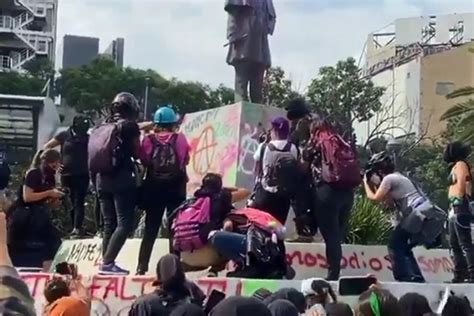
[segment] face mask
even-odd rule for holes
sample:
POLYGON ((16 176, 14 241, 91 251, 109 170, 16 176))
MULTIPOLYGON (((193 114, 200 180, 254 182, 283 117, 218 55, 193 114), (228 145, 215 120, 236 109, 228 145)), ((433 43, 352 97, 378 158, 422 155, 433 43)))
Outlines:
POLYGON ((73 127, 74 132, 80 135, 84 135, 88 133, 87 132, 89 128, 89 124, 80 124, 80 125, 73 127))
POLYGON ((44 175, 49 176, 54 176, 56 172, 56 170, 50 166, 45 162, 43 162, 41 166, 41 168, 43 172, 44 175))

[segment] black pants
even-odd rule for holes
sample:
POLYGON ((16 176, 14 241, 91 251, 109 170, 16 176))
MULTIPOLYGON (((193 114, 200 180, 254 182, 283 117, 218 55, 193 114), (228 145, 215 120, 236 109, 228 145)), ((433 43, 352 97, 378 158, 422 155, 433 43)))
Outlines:
POLYGON ((346 233, 348 221, 354 200, 354 195, 353 190, 336 190, 325 184, 319 184, 313 189, 314 206, 315 214, 319 229, 325 242, 326 255, 328 266, 328 274, 327 279, 332 280, 337 280, 340 275, 340 267, 342 256, 342 245, 346 233))
POLYGON ((302 175, 301 180, 302 185, 291 202, 292 207, 295 214, 295 224, 296 230, 299 236, 312 237, 316 234, 318 226, 316 221, 315 212, 313 208, 313 196, 312 189, 310 181, 312 181, 312 177, 303 177, 302 175))
POLYGON ((102 233, 103 231, 103 218, 102 213, 100 208, 100 204, 98 191, 96 183, 96 175, 91 175, 91 181, 93 185, 93 187, 94 193, 93 191, 94 199, 94 218, 97 232, 102 233))
POLYGON ((69 189, 69 196, 71 203, 72 207, 70 211, 70 216, 72 224, 74 229, 82 229, 84 221, 85 213, 85 197, 86 197, 89 185, 89 175, 72 175, 70 176, 63 176, 61 180, 63 186, 69 189))
POLYGON ((10 220, 9 243, 8 248, 14 267, 42 267, 44 261, 52 261, 61 245, 61 240, 59 232, 53 225, 49 217, 49 209, 44 205, 35 205, 27 207, 20 206, 15 210, 16 214, 12 214, 10 220), (17 221, 13 219, 15 218, 23 218, 17 221))
POLYGON ((389 239, 388 248, 389 255, 392 262, 392 269, 394 280, 401 282, 424 282, 424 278, 420 269, 417 261, 412 250, 417 245, 410 242, 413 236, 399 225, 397 225, 394 229, 389 239))
POLYGON ((454 275, 455 279, 461 280, 469 278, 469 279, 474 280, 474 247, 471 235, 471 223, 472 217, 470 213, 467 199, 462 205, 452 207, 454 208, 455 216, 450 218, 448 223, 449 235, 449 240, 454 267, 454 275))
POLYGON ((267 212, 273 216, 284 225, 285 225, 288 216, 290 205, 290 200, 288 197, 282 196, 277 193, 267 192, 261 185, 257 185, 256 188, 254 198, 250 206, 257 209, 267 212))
POLYGON ((246 62, 242 61, 234 65, 235 71, 235 102, 244 101, 250 101, 254 103, 262 103, 263 101, 262 91, 265 71, 266 67, 258 63, 250 62, 246 62), (250 98, 249 95, 249 87, 250 89, 250 98))
MULTIPOLYGON (((147 272, 152 251, 155 242, 158 236, 159 229, 162 223, 163 216, 166 210, 167 216, 174 210, 184 201, 184 197, 172 197, 158 199, 153 207, 146 209, 145 228, 144 234, 140 248, 138 262, 138 269, 142 272, 147 272)), ((172 239, 170 235, 170 241, 172 239)))
POLYGON ((131 188, 120 192, 108 192, 99 190, 99 199, 104 221, 103 242, 103 264, 109 264, 114 262, 129 235, 133 229, 135 220, 134 216, 136 205, 136 188, 131 188))

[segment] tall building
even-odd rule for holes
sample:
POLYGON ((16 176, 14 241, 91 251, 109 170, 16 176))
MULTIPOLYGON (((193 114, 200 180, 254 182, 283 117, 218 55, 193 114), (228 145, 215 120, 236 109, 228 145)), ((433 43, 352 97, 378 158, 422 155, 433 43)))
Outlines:
POLYGON ((395 138, 413 135, 434 138, 445 130, 445 123, 440 121, 441 115, 457 101, 446 100, 446 95, 457 89, 468 86, 474 86, 474 54, 469 54, 469 49, 474 47, 474 13, 462 14, 398 19, 386 30, 369 34, 364 55, 364 63, 362 67, 362 76, 372 80, 376 86, 381 86, 387 88, 382 100, 382 108, 370 121, 355 124, 356 135, 359 143, 363 144, 375 137, 395 138))
POLYGON ((55 60, 55 52, 57 25, 57 0, 0 0, 0 71, 17 71, 21 69, 24 64, 37 57, 48 57, 54 64, 55 60))
POLYGON ((78 67, 89 64, 90 62, 98 56, 99 48, 99 39, 97 38, 79 36, 69 35, 65 35, 63 39, 63 47, 62 66, 61 68, 65 69, 74 67, 78 67))
POLYGON ((124 63, 124 39, 122 38, 116 38, 118 39, 112 41, 103 53, 102 55, 108 56, 108 57, 112 58, 119 67, 123 67, 124 63))
POLYGON ((99 56, 107 57, 113 60, 119 67, 123 67, 124 59, 124 38, 118 38, 110 43, 103 53, 99 53, 100 40, 97 38, 72 35, 65 35, 63 39, 62 46, 59 53, 61 54, 62 65, 58 65, 60 69, 78 67, 89 64, 92 61, 99 56))

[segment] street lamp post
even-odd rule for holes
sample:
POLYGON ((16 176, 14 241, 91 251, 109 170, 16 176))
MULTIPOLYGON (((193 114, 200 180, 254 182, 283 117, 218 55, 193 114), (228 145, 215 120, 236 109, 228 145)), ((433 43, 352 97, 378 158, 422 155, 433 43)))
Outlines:
POLYGON ((397 169, 398 165, 398 159, 402 148, 402 144, 399 140, 395 138, 392 138, 388 140, 386 147, 387 152, 391 155, 396 169, 397 169))
POLYGON ((148 77, 145 78, 146 83, 145 92, 144 109, 144 117, 145 121, 147 120, 148 112, 148 106, 149 90, 149 86, 150 78, 148 77))

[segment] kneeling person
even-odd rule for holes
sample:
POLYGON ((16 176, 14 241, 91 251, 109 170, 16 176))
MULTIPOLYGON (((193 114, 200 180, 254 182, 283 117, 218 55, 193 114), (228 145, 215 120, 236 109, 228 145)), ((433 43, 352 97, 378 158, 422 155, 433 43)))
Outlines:
MULTIPOLYGON (((174 250, 180 252, 182 261, 184 265, 193 270, 201 270, 222 263, 221 259, 215 251, 212 246, 208 244, 209 234, 213 231, 229 228, 223 225, 225 219, 233 207, 232 204, 246 199, 251 194, 248 190, 237 188, 224 188, 221 175, 210 173, 203 178, 201 187, 195 193, 193 199, 184 203, 178 210, 173 221, 172 229, 174 250)), ((213 275, 217 274, 216 267, 216 269, 210 269, 213 275)))

